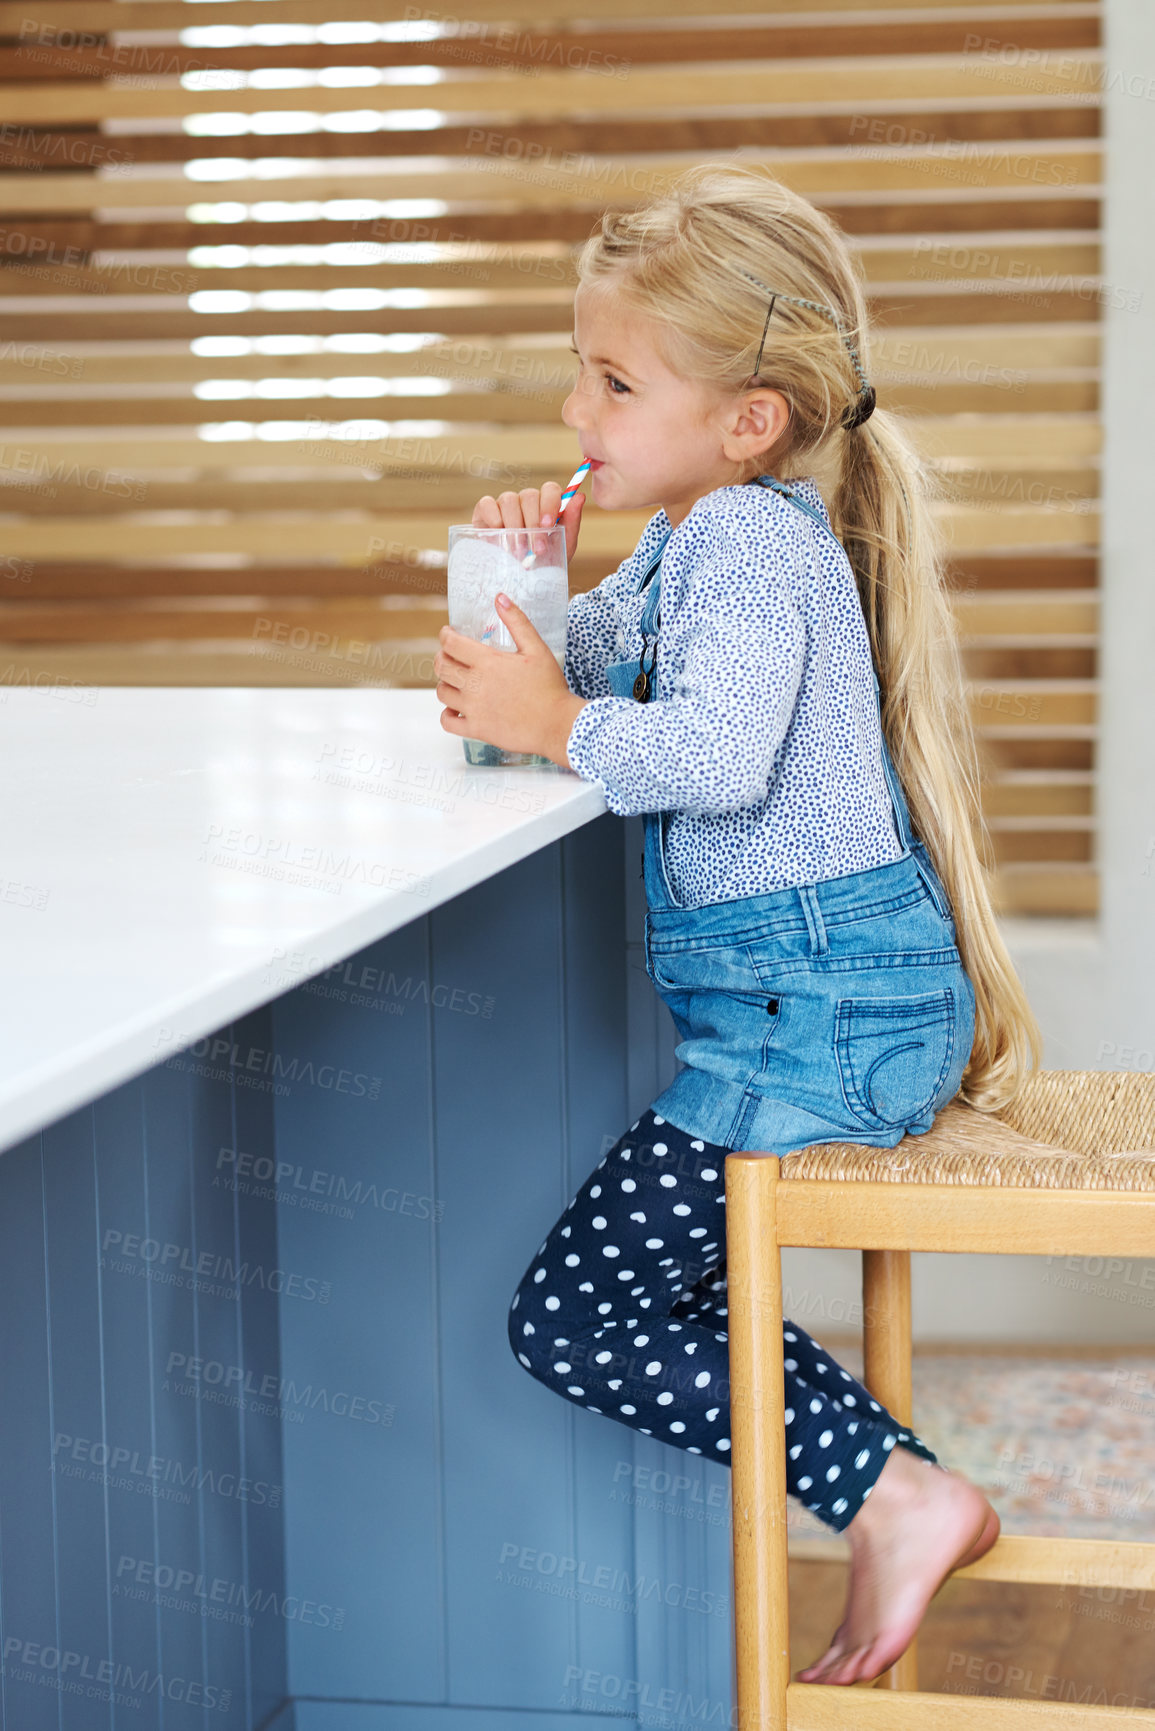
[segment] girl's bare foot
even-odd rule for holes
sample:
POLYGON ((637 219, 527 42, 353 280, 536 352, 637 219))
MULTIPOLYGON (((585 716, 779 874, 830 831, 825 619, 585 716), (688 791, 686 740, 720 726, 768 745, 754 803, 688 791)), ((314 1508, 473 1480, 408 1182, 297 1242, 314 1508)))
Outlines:
POLYGON ((824 1656, 797 1674, 797 1680, 810 1683, 847 1684, 879 1677, 909 1646, 934 1594, 952 1570, 978 1560, 993 1545, 999 1534, 999 1518, 981 1491, 960 1475, 946 1471, 900 1446, 895 1446, 870 1495, 846 1530, 852 1548, 845 1615, 824 1656))

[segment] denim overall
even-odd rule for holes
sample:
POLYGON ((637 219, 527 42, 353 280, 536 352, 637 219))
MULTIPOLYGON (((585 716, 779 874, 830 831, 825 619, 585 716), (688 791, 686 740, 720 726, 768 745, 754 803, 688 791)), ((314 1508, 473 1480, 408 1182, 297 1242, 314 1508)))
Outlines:
MULTIPOLYGON (((923 844, 914 837, 904 795, 882 729, 882 757, 902 857, 874 869, 687 909, 671 893, 663 852, 664 812, 644 813, 645 955, 647 972, 670 1011, 681 1041, 675 1052, 684 1067, 652 1104, 655 1112, 683 1131, 734 1151, 760 1150, 779 1155, 816 1142, 842 1141, 892 1147, 907 1133, 923 1133, 958 1088, 973 1044, 975 995, 958 953, 951 906, 923 844)), ((641 624, 644 641, 657 635, 662 543, 636 589, 653 580, 641 624)), ((609 663, 605 672, 615 696, 636 696, 641 688, 637 659, 609 663)), ((834 537, 823 516, 771 476, 755 479, 781 494, 834 537)), ((642 667, 653 693, 653 655, 647 665, 642 667)))

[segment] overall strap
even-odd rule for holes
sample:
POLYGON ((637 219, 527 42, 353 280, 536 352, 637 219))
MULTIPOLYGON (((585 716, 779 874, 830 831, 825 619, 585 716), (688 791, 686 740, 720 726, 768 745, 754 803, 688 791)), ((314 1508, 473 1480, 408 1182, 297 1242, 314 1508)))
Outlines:
POLYGON ((775 478, 767 475, 760 475, 755 478, 758 483, 770 488, 788 500, 833 536, 833 532, 822 514, 790 488, 775 478))
POLYGON ((635 588, 635 595, 651 584, 639 628, 645 637, 656 635, 660 624, 660 569, 662 556, 671 531, 666 531, 635 588))
POLYGON ((916 845, 909 814, 909 810, 882 725, 881 714, 881 699, 879 682, 872 664, 872 672, 881 739, 883 768, 891 800, 897 835, 905 851, 913 851, 916 845))

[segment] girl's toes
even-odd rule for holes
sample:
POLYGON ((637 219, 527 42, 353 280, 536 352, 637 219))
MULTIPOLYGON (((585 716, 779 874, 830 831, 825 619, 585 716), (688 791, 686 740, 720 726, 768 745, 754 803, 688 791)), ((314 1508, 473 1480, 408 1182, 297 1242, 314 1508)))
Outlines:
POLYGON ((813 1683, 833 1683, 841 1680, 838 1674, 853 1655, 840 1650, 836 1651, 832 1648, 812 1665, 798 1673, 798 1681, 813 1683))
POLYGON ((855 1661, 857 1657, 857 1649, 849 1652, 840 1654, 824 1665, 820 1665, 815 1676, 811 1680, 819 1684, 832 1685, 839 1685, 851 1682, 855 1674, 855 1661))
POLYGON ((877 1669, 873 1669, 875 1657, 872 1647, 861 1648, 856 1655, 854 1665, 849 1667, 844 1680, 848 1683, 854 1683, 864 1679, 872 1679, 878 1676, 886 1667, 880 1664, 877 1669))

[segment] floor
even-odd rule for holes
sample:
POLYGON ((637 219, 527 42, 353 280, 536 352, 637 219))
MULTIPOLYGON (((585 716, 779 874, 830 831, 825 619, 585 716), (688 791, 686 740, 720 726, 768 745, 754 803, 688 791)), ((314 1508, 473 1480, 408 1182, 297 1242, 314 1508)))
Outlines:
MULTIPOLYGON (((1155 1349, 1085 1348, 1061 1352, 964 1350, 917 1349, 913 1369, 913 1421, 917 1432, 945 1464, 983 1487, 1007 1532, 1044 1536, 1155 1541, 1155 1349)), ((832 1354, 853 1373, 861 1375, 860 1342, 823 1337, 832 1354)), ((824 1537, 830 1532, 803 1508, 792 1503, 790 1527, 800 1535, 824 1537)))
MULTIPOLYGON (((919 1689, 934 1692, 1016 1697, 1044 1701, 1155 1709, 1155 1593, 1084 1589, 1074 1593, 1048 1586, 949 1579, 931 1605, 918 1640, 919 1689)), ((791 1673, 820 1656, 839 1621, 844 1593, 845 1564, 792 1559, 790 1569, 791 1673)))
MULTIPOLYGON (((917 1351, 914 1363, 914 1426, 943 1462, 983 1486, 1008 1533, 1155 1542, 1155 1350, 1086 1348, 1048 1355, 951 1349, 917 1351)), ((1155 1709, 1155 1591, 1084 1588, 948 1580, 929 1610, 919 1641, 919 1687, 928 1690, 1155 1709)), ((844 1542, 793 1503, 790 1507, 792 1670, 811 1661, 823 1650, 840 1617, 845 1588, 844 1542)), ((857 1342, 823 1342, 853 1372, 862 1368, 857 1342)))

